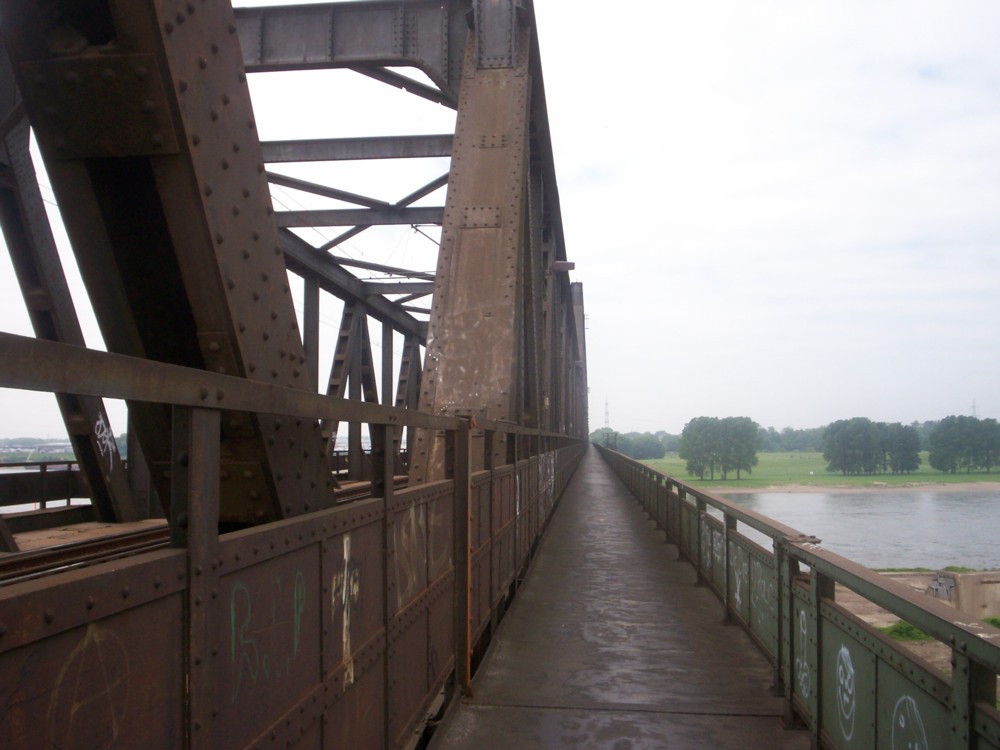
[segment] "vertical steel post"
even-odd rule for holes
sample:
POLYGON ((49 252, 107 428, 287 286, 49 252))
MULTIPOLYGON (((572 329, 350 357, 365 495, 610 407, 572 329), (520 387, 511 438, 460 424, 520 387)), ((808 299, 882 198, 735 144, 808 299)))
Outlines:
POLYGON ((472 612, 472 553, 471 458, 471 432, 469 423, 464 420, 453 434, 454 477, 454 553, 456 581, 455 586, 455 611, 454 620, 456 687, 464 696, 471 696, 472 612))
POLYGON ((218 617, 219 559, 218 527, 220 510, 219 484, 220 476, 220 412, 210 410, 175 407, 173 411, 171 478, 171 546, 187 548, 187 586, 185 643, 187 684, 186 729, 189 746, 193 748, 215 748, 222 743, 221 728, 214 723, 218 710, 218 661, 223 649, 221 622, 218 617))

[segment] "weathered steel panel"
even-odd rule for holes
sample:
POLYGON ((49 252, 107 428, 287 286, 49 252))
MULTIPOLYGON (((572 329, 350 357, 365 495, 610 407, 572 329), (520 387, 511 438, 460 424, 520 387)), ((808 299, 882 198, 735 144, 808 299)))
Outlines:
POLYGON ((750 611, 749 620, 751 632, 758 640, 773 659, 778 652, 778 621, 777 572, 773 555, 769 555, 753 545, 751 548, 749 574, 750 598, 750 611))
POLYGON ((750 554, 741 535, 731 533, 729 537, 729 551, 730 567, 728 571, 728 579, 729 605, 742 622, 749 626, 751 593, 750 582, 750 554))
POLYGON ((404 608, 427 587, 427 507, 425 503, 411 497, 409 505, 393 513, 392 536, 390 542, 389 579, 389 615, 394 615, 404 608))
POLYGON ((215 615, 226 627, 224 665, 219 676, 219 722, 228 728, 229 741, 235 746, 242 746, 262 732, 275 716, 285 712, 320 681, 320 623, 326 598, 321 596, 319 545, 311 545, 222 577, 215 615))
POLYGON ((875 713, 877 660, 873 652, 825 617, 822 622, 822 673, 824 677, 821 694, 822 704, 821 714, 825 733, 835 741, 839 750, 875 750, 875 713))
MULTIPOLYGON (((817 666, 815 662, 815 643, 810 634, 816 632, 812 606, 804 587, 793 585, 792 610, 791 655, 793 674, 792 695, 800 701, 803 708, 808 707, 816 689, 817 666)), ((817 717, 810 717, 813 721, 817 717)))
POLYGON ((44 747, 75 748, 112 747, 182 747, 184 736, 182 694, 184 654, 181 629, 175 626, 183 620, 183 596, 176 594, 62 632, 4 653, 0 665, 0 747, 11 749, 44 747))
POLYGON ((323 548, 323 600, 320 607, 324 636, 323 659, 325 668, 330 672, 343 666, 342 690, 349 689, 355 679, 355 655, 359 648, 377 635, 384 628, 383 555, 383 529, 380 521, 362 526, 324 541, 323 548))
POLYGON ((428 611, 429 635, 427 660, 428 664, 428 673, 431 691, 440 684, 450 673, 454 665, 454 621, 453 612, 454 582, 455 578, 453 573, 449 573, 437 582, 430 598, 428 611))
POLYGON ((428 501, 427 506, 428 528, 428 575, 430 581, 435 581, 450 571, 453 564, 453 525, 452 521, 453 507, 453 497, 449 494, 439 494, 428 501))
POLYGON ((914 748, 922 750, 948 747, 951 740, 951 716, 947 707, 897 671, 880 662, 878 666, 876 701, 876 747, 881 748, 914 748))
POLYGON ((325 717, 323 747, 327 750, 343 750, 347 748, 362 748, 373 750, 383 750, 385 746, 386 716, 385 685, 385 655, 382 651, 368 669, 357 672, 354 684, 334 702, 325 717))
POLYGON ((417 721, 422 718, 422 711, 427 704, 426 693, 431 682, 428 667, 429 620, 426 606, 422 601, 405 610, 391 628, 389 644, 389 739, 392 747, 398 747, 404 743, 417 721))

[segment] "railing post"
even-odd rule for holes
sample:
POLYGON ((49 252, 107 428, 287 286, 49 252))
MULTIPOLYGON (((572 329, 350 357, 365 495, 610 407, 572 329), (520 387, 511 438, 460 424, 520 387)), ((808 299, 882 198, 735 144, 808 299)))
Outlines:
POLYGON ((731 533, 736 531, 737 523, 737 519, 726 513, 724 517, 723 540, 723 558, 724 564, 723 587, 723 599, 725 607, 724 623, 732 623, 732 616, 730 594, 730 576, 735 577, 736 573, 732 568, 732 561, 730 557, 730 542, 729 537, 731 533))
POLYGON ((187 586, 185 647, 187 680, 186 729, 189 748, 210 748, 219 746, 221 738, 215 725, 215 717, 218 713, 218 657, 224 652, 223 631, 219 618, 212 618, 213 602, 217 599, 219 583, 218 538, 220 470, 220 412, 211 410, 174 407, 172 427, 171 476, 171 546, 187 549, 187 586))
POLYGON ((703 564, 704 558, 704 529, 708 527, 704 520, 704 516, 707 509, 707 505, 704 500, 696 497, 696 542, 695 553, 696 585, 701 586, 707 583, 703 564))
POLYGON ((793 727, 796 723, 793 701, 794 669, 794 630, 793 626, 794 600, 792 582, 798 571, 798 563, 789 556, 786 543, 783 539, 774 539, 774 556, 776 568, 776 593, 775 600, 777 627, 775 674, 776 681, 775 692, 784 696, 784 706, 783 721, 786 727, 793 727))
POLYGON ((996 674, 992 671, 971 659, 967 653, 967 645, 963 640, 952 644, 952 695, 951 708, 952 740, 951 747, 957 750, 971 750, 980 746, 977 742, 976 735, 975 720, 978 701, 994 707, 997 701, 996 674))
POLYGON ((814 667, 815 683, 809 697, 809 710, 811 715, 810 726, 813 747, 819 748, 821 731, 823 727, 823 719, 822 714, 824 682, 822 655, 823 651, 823 632, 821 616, 822 603, 824 599, 833 600, 835 596, 835 581, 813 569, 810 578, 811 620, 808 631, 812 649, 803 649, 803 655, 811 651, 814 667))
POLYGON ((471 697, 471 660, 472 644, 471 621, 471 562, 471 433, 469 421, 463 420, 453 434, 454 446, 454 535, 455 585, 456 604, 454 621, 456 689, 464 696, 471 697))

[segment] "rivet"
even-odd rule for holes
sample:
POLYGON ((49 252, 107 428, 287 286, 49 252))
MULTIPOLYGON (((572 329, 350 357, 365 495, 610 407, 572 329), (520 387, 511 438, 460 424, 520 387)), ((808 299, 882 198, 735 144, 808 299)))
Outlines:
POLYGON ((214 110, 213 109, 210 113, 210 117, 213 122, 218 120, 219 118, 219 114, 214 110))
POLYGON ((128 598, 130 594, 130 587, 126 585, 122 587, 121 594, 122 598, 128 598))
POLYGON ((246 75, 245 73, 241 71, 238 75, 238 79, 240 83, 244 83, 246 80, 246 75))
POLYGON ((163 146, 164 142, 164 139, 162 135, 158 133, 155 133, 151 136, 150 141, 153 146, 158 148, 163 146))
POLYGON ((233 215, 235 216, 239 216, 240 212, 240 210, 238 206, 233 206, 232 211, 233 215))
POLYGON ((217 352, 221 350, 220 344, 216 341, 211 341, 208 345, 209 351, 213 352, 217 352))
POLYGON ((213 190, 211 186, 209 185, 205 185, 203 191, 205 196, 208 197, 212 195, 213 194, 213 190))
POLYGON ((240 151, 240 147, 239 143, 235 142, 232 145, 232 149, 234 153, 238 153, 240 151))
POLYGON ((238 329, 241 333, 245 331, 246 329, 245 323, 239 321, 238 325, 238 329))
POLYGON ((252 373, 256 371, 256 366, 253 362, 248 364, 248 369, 250 373, 252 373))
POLYGON ((219 46, 214 42, 210 44, 210 50, 213 54, 217 54, 219 50, 219 46))
POLYGON ((178 85, 180 93, 186 92, 188 88, 188 84, 185 80, 181 80, 178 85))
POLYGON ((244 260, 248 260, 250 257, 250 252, 248 249, 244 249, 242 255, 244 260))
POLYGON ((223 170, 228 170, 229 166, 230 166, 228 160, 222 158, 221 162, 221 166, 223 170))
POLYGON ((229 104, 231 100, 228 94, 223 94, 222 99, 222 101, 224 105, 228 105, 229 104))
MULTIPOLYGON (((253 241, 257 241, 261 238, 260 237, 259 233, 256 231, 252 231, 251 237, 252 236, 253 241)), ((244 193, 248 195, 248 191, 244 191, 246 192, 244 193)))
POLYGON ((277 311, 271 311, 270 316, 272 321, 277 320, 278 316, 279 315, 275 312, 277 311))
POLYGON ((215 239, 216 243, 219 244, 223 244, 224 240, 224 238, 222 234, 216 234, 215 239))
POLYGON ((216 398, 219 402, 220 401, 224 399, 225 393, 223 389, 221 388, 217 388, 216 393, 216 398))
POLYGON ((175 17, 178 24, 178 25, 182 25, 185 22, 186 18, 179 10, 175 17))
POLYGON ((141 111, 148 114, 153 112, 155 108, 154 101, 146 99, 142 102, 141 107, 141 111))
MULTIPOLYGON (((140 80, 147 78, 148 73, 147 69, 143 66, 137 66, 134 70, 135 77, 140 80)), ((186 86, 186 82, 184 85, 186 86)))
POLYGON ((208 61, 203 57, 199 57, 198 62, 199 67, 202 69, 206 69, 208 64, 208 61))
POLYGON ((192 143, 194 146, 198 146, 200 144, 201 140, 200 136, 197 134, 193 134, 192 137, 192 143))
POLYGON ((207 399, 209 392, 207 387, 201 387, 199 390, 199 395, 202 400, 207 399))
POLYGON ((190 2, 186 4, 186 8, 189 15, 193 14, 195 11, 195 6, 191 3, 190 2))
POLYGON ((46 609, 43 616, 46 623, 52 623, 55 618, 55 613, 50 609, 46 609))
POLYGON ((86 610, 92 610, 96 603, 96 601, 93 596, 88 596, 85 604, 86 610))
POLYGON ((259 301, 260 297, 259 293, 255 291, 255 292, 252 293, 252 297, 255 302, 259 301))
POLYGON ((235 34, 237 30, 237 28, 235 24, 230 23, 228 27, 228 32, 231 34, 235 34))
POLYGON ((229 278, 226 283, 227 284, 227 288, 231 290, 235 288, 235 283, 233 279, 229 278))
POLYGON ((244 198, 248 198, 250 196, 250 192, 247 188, 243 188, 242 193, 244 198))
POLYGON ((166 33, 171 34, 174 30, 174 26, 171 22, 167 21, 164 27, 166 33))

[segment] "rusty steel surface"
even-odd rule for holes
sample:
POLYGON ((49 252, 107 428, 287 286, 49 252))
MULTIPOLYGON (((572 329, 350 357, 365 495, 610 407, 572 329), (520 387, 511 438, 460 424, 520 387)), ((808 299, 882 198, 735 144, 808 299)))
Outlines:
POLYGON ((57 393, 82 469, 0 482, 2 507, 83 494, 93 503, 1 517, 0 598, 0 747, 409 748, 447 697, 465 691, 582 453, 579 393, 583 327, 567 275, 553 265, 566 259, 532 14, 520 1, 378 1, 232 10, 225 1, 0 0, 0 37, 10 65, 0 71, 0 218, 38 338, 0 331, 0 387, 57 393), (458 132, 259 141, 250 75, 329 69, 352 73, 457 111, 458 132), (85 348, 38 189, 37 166, 26 146, 31 125, 107 352, 85 348), (418 181, 405 176, 392 196, 375 196, 299 176, 295 164, 450 159, 418 181), (345 251, 343 244, 395 223, 444 226, 439 265, 413 268, 345 251), (14 551, 21 531, 96 516, 115 523, 150 513, 165 516, 164 529, 25 553, 14 551), (516 299, 490 298, 490 364, 464 377, 449 374, 489 350, 460 290, 517 290, 516 299), (333 297, 342 312, 342 335, 332 363, 321 362, 321 303, 333 297), (129 464, 120 461, 102 399, 121 399, 128 404, 129 464), (440 442, 431 474, 419 457, 411 481, 403 477, 423 434, 440 442), (349 437, 346 459, 328 462, 343 422, 349 437), (471 256, 499 237, 503 247, 490 266, 471 256), (314 202, 274 210, 277 196, 290 192, 314 202), (304 284, 302 324, 291 300, 295 277, 304 284), (435 406, 420 394, 440 388, 440 364, 449 381, 435 406), (421 81, 395 71, 401 64, 421 72, 421 81), (492 173, 508 175, 494 192, 492 173), (329 394, 317 386, 326 369, 329 394))

